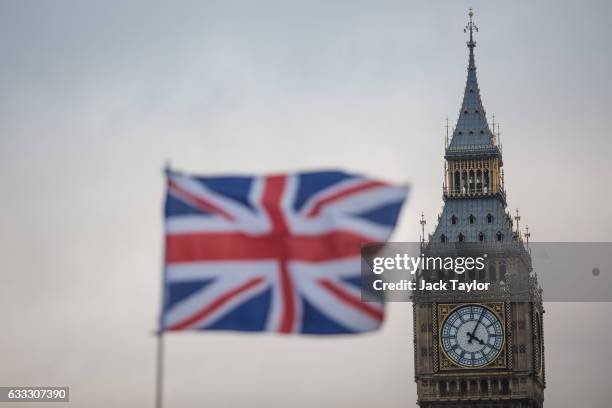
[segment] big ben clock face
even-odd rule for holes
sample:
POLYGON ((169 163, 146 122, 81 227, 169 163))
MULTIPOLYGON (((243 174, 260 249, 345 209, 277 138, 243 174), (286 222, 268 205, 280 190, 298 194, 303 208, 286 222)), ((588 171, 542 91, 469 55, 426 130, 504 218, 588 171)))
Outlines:
POLYGON ((475 304, 470 304, 455 308, 448 315, 442 324, 441 335, 441 344, 446 356, 456 364, 463 367, 480 367, 491 363, 500 353, 504 344, 503 326, 496 314, 486 307, 475 304))

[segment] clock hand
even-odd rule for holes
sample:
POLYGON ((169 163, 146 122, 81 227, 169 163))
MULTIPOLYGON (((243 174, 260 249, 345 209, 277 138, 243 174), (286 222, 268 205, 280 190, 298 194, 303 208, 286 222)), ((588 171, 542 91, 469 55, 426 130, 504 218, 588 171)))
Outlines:
MULTIPOLYGON (((476 337, 476 330, 482 319, 482 317, 484 314, 484 310, 483 308, 481 313, 480 311, 480 316, 478 319, 478 320, 474 326, 474 331, 473 329, 470 337, 469 335, 470 339, 468 341, 469 344, 472 344, 472 339, 476 337)), ((468 335, 470 334, 469 332, 468 335)))
POLYGON ((485 344, 484 341, 477 337, 471 333, 468 332, 466 333, 469 338, 468 343, 471 343, 473 339, 474 340, 478 341, 481 345, 483 345, 485 344))
POLYGON ((483 309, 475 326, 468 341, 468 343, 471 343, 473 337, 474 339, 475 337, 476 330, 481 321, 484 315, 485 311, 484 309, 483 309))

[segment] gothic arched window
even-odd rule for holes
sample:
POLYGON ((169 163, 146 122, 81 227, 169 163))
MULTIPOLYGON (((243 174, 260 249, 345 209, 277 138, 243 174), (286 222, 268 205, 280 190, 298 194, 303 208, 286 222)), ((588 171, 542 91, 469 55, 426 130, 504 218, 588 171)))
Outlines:
POLYGON ((440 394, 442 395, 446 395, 448 392, 447 385, 446 381, 440 381, 438 384, 440 394))
POLYGON ((502 261, 499 265, 499 276, 500 280, 505 280, 507 270, 506 263, 502 261))
POLYGON ((467 382, 462 380, 459 384, 459 392, 462 396, 463 395, 467 394, 467 382))
POLYGON ((484 173, 484 192, 487 193, 489 192, 489 170, 485 170, 484 173))
POLYGON ((457 217, 453 214, 451 217, 451 224, 455 225, 457 222, 457 217))
POLYGON ((454 193, 458 194, 459 192, 460 194, 460 184, 461 186, 460 179, 460 173, 459 171, 455 171, 454 176, 454 193))
POLYGON ((496 265, 493 263, 492 262, 489 266, 489 279, 491 282, 495 282, 497 280, 496 265))
POLYGON ((491 383, 492 392, 495 393, 497 393, 499 390, 499 383, 497 379, 493 379, 491 383))
POLYGON ((465 194, 467 193, 467 186, 468 182, 467 177, 467 172, 464 170, 462 173, 462 193, 465 194))
POLYGON ((479 168, 476 173, 476 190, 478 193, 482 193, 482 172, 479 168))
POLYGON ((504 394, 510 394, 510 387, 509 382, 507 379, 503 379, 501 382, 501 393, 504 394))
POLYGON ((464 242, 465 238, 464 234, 463 233, 459 233, 458 237, 458 241, 460 242, 464 242))
POLYGON ((474 172, 475 171, 471 170, 469 172, 469 190, 472 194, 474 192, 475 184, 474 172))
POLYGON ((499 230, 496 234, 496 237, 497 241, 502 241, 503 239, 503 235, 499 230))
POLYGON ((475 219, 474 215, 470 214, 469 218, 469 222, 470 224, 474 224, 475 220, 475 219))
POLYGON ((483 232, 479 232, 479 241, 483 242, 485 240, 485 236, 483 232))
POLYGON ((440 239, 441 242, 444 243, 446 242, 446 238, 445 234, 441 234, 440 239))
POLYGON ((493 217, 489 212, 486 217, 487 223, 489 223, 489 224, 493 222, 493 217))
POLYGON ((470 388, 470 393, 476 393, 478 388, 477 383, 475 380, 471 380, 469 384, 470 388))
POLYGON ((487 394, 488 392, 488 382, 486 379, 482 379, 480 382, 480 393, 483 394, 487 394))

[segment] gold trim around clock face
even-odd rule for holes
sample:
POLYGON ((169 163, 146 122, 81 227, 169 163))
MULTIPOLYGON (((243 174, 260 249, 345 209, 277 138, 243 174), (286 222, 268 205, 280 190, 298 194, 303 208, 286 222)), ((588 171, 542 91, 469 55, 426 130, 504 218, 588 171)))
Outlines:
POLYGON ((438 349, 440 364, 440 370, 466 370, 498 368, 506 368, 506 330, 505 307, 503 302, 484 303, 470 302, 468 303, 444 304, 438 304, 438 326, 437 330, 438 334, 438 349), (500 351, 492 361, 478 366, 469 366, 458 363, 449 357, 442 343, 442 329, 447 317, 456 309, 471 305, 482 307, 487 309, 494 314, 501 323, 503 336, 502 345, 500 351))

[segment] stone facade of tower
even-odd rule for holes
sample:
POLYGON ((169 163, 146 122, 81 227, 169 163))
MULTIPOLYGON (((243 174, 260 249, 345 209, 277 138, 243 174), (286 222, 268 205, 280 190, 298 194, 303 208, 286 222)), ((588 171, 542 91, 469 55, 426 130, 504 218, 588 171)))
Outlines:
POLYGON ((484 292, 459 294, 438 292, 418 293, 413 296, 415 377, 419 407, 543 407, 545 385, 543 323, 543 310, 540 287, 532 270, 530 253, 521 239, 520 232, 507 211, 502 169, 502 154, 493 131, 489 127, 476 76, 473 34, 476 30, 470 10, 470 21, 467 27, 470 37, 468 42, 469 56, 467 80, 459 118, 445 153, 444 208, 438 219, 438 224, 423 249, 425 256, 480 256, 487 253, 485 269, 456 276, 453 271, 426 271, 420 273, 419 278, 434 281, 449 279, 472 280, 491 282, 490 289, 484 292))

